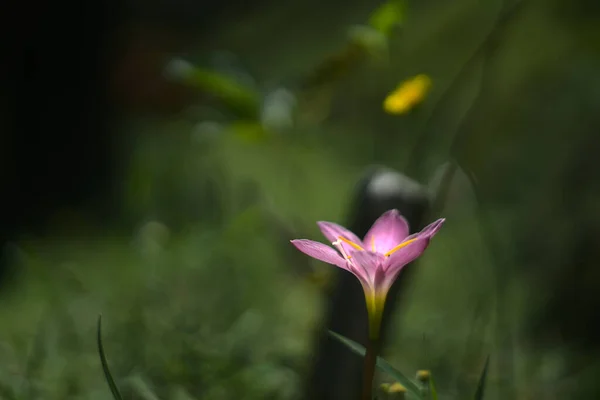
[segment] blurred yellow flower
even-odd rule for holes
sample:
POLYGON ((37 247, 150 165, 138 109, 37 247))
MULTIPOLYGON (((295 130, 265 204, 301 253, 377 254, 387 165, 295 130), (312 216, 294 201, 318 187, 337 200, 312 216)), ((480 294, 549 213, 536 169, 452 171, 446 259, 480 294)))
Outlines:
POLYGON ((389 383, 385 383, 380 386, 379 394, 378 398, 389 400, 401 400, 405 399, 407 390, 402 384, 396 382, 391 384, 389 383))
POLYGON ((396 382, 392 384, 391 384, 388 389, 388 393, 404 393, 406 392, 406 388, 401 384, 397 382, 396 382))
POLYGON ((417 372, 416 377, 418 381, 425 384, 429 382, 431 375, 430 371, 426 370, 420 370, 418 371, 417 372))
POLYGON ((408 112, 423 101, 429 91, 432 84, 431 79, 426 75, 420 74, 403 82, 385 98, 383 105, 385 112, 392 114, 403 114, 408 112))

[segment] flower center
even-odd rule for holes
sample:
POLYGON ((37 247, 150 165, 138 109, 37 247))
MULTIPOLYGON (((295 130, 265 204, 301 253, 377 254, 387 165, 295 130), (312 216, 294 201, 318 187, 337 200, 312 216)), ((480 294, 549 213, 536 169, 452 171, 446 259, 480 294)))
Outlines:
MULTIPOLYGON (((350 259, 350 256, 346 254, 341 245, 341 242, 345 243, 356 249, 356 250, 363 251, 365 250, 359 245, 339 235, 337 242, 331 243, 338 248, 342 253, 342 254, 346 259, 350 259)), ((415 239, 410 239, 402 242, 384 254, 387 258, 394 253, 417 240, 417 238, 413 238, 415 239)), ((371 241, 371 247, 373 252, 376 252, 375 242, 375 238, 376 237, 372 236, 371 241)))

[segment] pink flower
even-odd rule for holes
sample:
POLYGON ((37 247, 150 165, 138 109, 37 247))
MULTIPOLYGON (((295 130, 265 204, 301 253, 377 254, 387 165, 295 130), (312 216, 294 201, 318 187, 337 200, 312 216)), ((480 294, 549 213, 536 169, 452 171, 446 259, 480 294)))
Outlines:
POLYGON ((319 242, 305 239, 299 239, 291 241, 300 251, 318 260, 335 265, 352 273, 358 278, 364 290, 370 321, 370 335, 374 338, 378 336, 379 326, 387 293, 404 266, 416 259, 424 252, 433 236, 438 232, 445 220, 439 219, 426 227, 420 232, 409 236, 409 227, 408 223, 397 210, 389 210, 377 219, 362 241, 353 233, 341 226, 331 222, 317 222, 324 236, 333 244, 334 248, 319 242))

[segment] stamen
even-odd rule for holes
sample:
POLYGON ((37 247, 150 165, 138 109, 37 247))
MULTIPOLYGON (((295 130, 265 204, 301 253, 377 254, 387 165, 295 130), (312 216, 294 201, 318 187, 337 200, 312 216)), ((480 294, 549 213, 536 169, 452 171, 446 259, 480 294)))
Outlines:
POLYGON ((338 236, 338 241, 340 240, 345 243, 360 251, 364 251, 364 249, 360 246, 341 236, 339 238, 338 236))
POLYGON ((336 247, 340 252, 345 259, 349 260, 351 257, 345 251, 340 240, 338 240, 332 243, 332 245, 336 247))
POLYGON ((375 252, 376 252, 375 243, 375 238, 373 235, 371 238, 371 243, 372 251, 375 252))
POLYGON ((417 240, 417 238, 413 239, 411 239, 401 243, 386 253, 385 252, 385 256, 389 256, 399 250, 413 242, 417 240))

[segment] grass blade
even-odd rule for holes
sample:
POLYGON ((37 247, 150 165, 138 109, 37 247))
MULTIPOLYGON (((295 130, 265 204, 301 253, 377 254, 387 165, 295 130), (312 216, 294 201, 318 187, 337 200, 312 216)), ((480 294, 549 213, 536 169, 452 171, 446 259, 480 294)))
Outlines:
POLYGON ((143 400, 160 400, 154 393, 146 381, 142 377, 138 375, 128 379, 129 383, 131 386, 135 394, 137 394, 136 398, 138 397, 143 400))
POLYGON ((22 398, 34 398, 39 396, 37 387, 32 383, 39 379, 44 362, 47 357, 46 336, 47 330, 46 319, 43 314, 38 324, 33 343, 28 357, 23 375, 24 379, 21 384, 21 388, 19 392, 22 398))
POLYGON ((17 400, 20 398, 17 394, 15 390, 9 384, 2 381, 0 381, 0 398, 6 400, 17 400))
MULTIPOLYGON (((388 374, 405 387, 412 395, 421 400, 423 399, 418 386, 412 381, 386 361, 382 357, 377 357, 377 361, 376 365, 379 369, 388 374)), ((364 356, 366 352, 365 348, 358 343, 332 331, 329 331, 330 335, 359 355, 364 356)))
POLYGON ((117 400, 123 400, 121 395, 114 381, 110 372, 104 351, 102 342, 101 333, 101 314, 98 318, 97 329, 97 340, 98 350, 101 361, 103 371, 107 382, 109 386, 114 399, 117 400))
POLYGON ((431 376, 430 375, 429 384, 429 392, 431 400, 438 400, 438 396, 437 391, 435 386, 433 377, 431 376))
POLYGON ((482 400, 484 396, 484 393, 489 366, 490 356, 488 355, 482 372, 480 376, 476 392, 475 393, 474 399, 477 400, 482 400))

